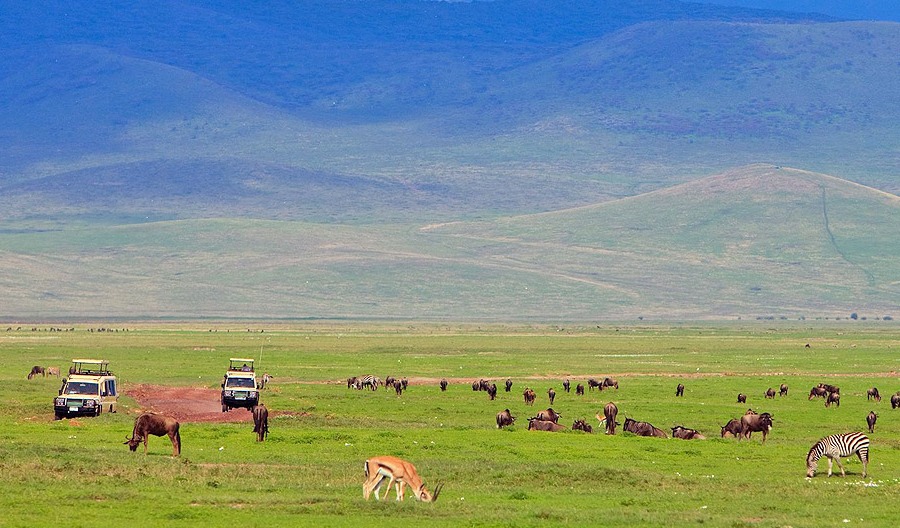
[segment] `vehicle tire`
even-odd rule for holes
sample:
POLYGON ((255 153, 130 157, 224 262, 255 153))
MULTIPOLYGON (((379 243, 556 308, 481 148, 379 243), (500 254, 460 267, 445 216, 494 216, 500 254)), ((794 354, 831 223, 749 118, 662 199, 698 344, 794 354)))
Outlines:
POLYGON ((228 411, 228 407, 224 404, 222 406, 222 412, 224 413, 228 411))
POLYGON ((95 417, 99 417, 101 413, 102 409, 102 405, 99 405, 94 415, 95 417))
POLYGON ((60 420, 64 418, 65 416, 64 414, 54 413, 55 420, 60 420))

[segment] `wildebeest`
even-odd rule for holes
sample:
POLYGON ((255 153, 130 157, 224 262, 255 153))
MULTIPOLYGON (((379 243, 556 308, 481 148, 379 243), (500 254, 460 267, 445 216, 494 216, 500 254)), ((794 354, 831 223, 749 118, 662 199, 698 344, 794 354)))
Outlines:
POLYGON ((397 396, 401 396, 404 389, 403 384, 398 381, 395 380, 393 384, 395 391, 395 392, 397 396))
POLYGON ((258 404, 251 409, 253 415, 254 425, 253 432, 257 434, 257 442, 263 442, 267 436, 269 431, 268 424, 268 411, 264 404, 258 404))
POLYGON ((575 421, 572 426, 572 430, 579 430, 583 431, 587 433, 592 433, 592 426, 587 423, 582 419, 575 421))
POLYGON ((891 405, 892 409, 894 409, 900 407, 900 393, 898 393, 891 396, 891 405))
POLYGON ((548 408, 545 410, 539 411, 535 417, 537 420, 548 421, 558 423, 561 414, 557 413, 552 408, 548 408))
POLYGON ((821 383, 817 386, 824 389, 827 392, 840 393, 840 388, 836 386, 829 384, 821 383))
POLYGON ((403 390, 406 390, 408 387, 409 381, 407 377, 403 377, 400 379, 400 383, 402 386, 403 390))
POLYGON ((742 431, 742 427, 740 419, 731 419, 726 425, 721 428, 721 438, 732 437, 739 437, 742 431))
POLYGON ((178 421, 170 417, 153 413, 143 413, 135 421, 133 432, 131 438, 126 437, 124 444, 128 445, 132 452, 136 451, 138 445, 143 442, 146 455, 148 447, 148 435, 161 436, 168 435, 173 445, 173 456, 180 456, 181 448, 180 425, 178 421))
POLYGON ((495 383, 491 383, 488 387, 487 389, 487 393, 491 401, 495 400, 497 393, 497 387, 495 383))
POLYGON ((602 386, 601 388, 612 387, 618 390, 619 386, 618 382, 617 380, 612 378, 607 377, 603 379, 602 386))
POLYGON ((579 383, 579 384, 576 385, 576 395, 581 396, 585 395, 584 394, 584 385, 579 383))
POLYGON ((881 397, 877 388, 873 387, 867 390, 867 400, 871 399, 875 399, 876 403, 881 401, 881 397))
POLYGON ((765 393, 765 399, 774 399, 776 394, 775 390, 774 389, 770 387, 765 393))
POLYGON ((822 387, 817 387, 811 388, 808 399, 809 400, 819 397, 825 398, 829 392, 822 387))
POLYGON ((506 392, 510 392, 513 384, 512 380, 508 378, 505 383, 505 390, 506 392))
POLYGON ((486 391, 489 389, 490 383, 489 381, 482 379, 480 379, 478 383, 478 390, 482 391, 486 391))
POLYGON ((840 405, 840 393, 836 392, 828 392, 825 403, 825 407, 830 407, 834 403, 838 408, 840 405))
POLYGON ((788 386, 785 384, 783 382, 780 386, 779 392, 779 396, 787 396, 788 394, 788 386))
POLYGON ((498 429, 500 429, 503 427, 513 425, 516 417, 512 416, 509 409, 505 409, 505 410, 497 414, 496 421, 498 429))
POLYGON ((390 375, 385 377, 384 382, 384 386, 385 388, 390 387, 388 386, 393 387, 396 381, 396 378, 390 375))
POLYGON ((616 419, 617 414, 618 410, 616 405, 612 402, 610 402, 604 406, 604 417, 606 424, 606 434, 611 435, 615 435, 615 428, 617 424, 616 419))
POLYGON ((739 438, 750 438, 750 434, 753 432, 760 431, 763 435, 762 443, 764 444, 768 433, 772 428, 772 415, 768 412, 760 414, 746 414, 741 417, 741 433, 739 438))
POLYGON ((570 381, 568 378, 564 380, 562 384, 563 387, 565 392, 568 393, 570 392, 570 381))
POLYGON ((347 388, 356 387, 358 383, 358 377, 354 376, 355 377, 351 377, 347 378, 347 388))
POLYGON ((448 385, 448 381, 446 379, 442 379, 440 382, 440 387, 441 391, 446 391, 448 385))
POLYGON ((680 383, 679 383, 676 388, 676 397, 683 397, 684 391, 684 384, 680 383))
POLYGON ((472 391, 478 391, 480 386, 479 382, 477 380, 472 382, 472 391))
POLYGON ((591 378, 587 380, 589 390, 592 391, 595 387, 602 391, 602 382, 592 378, 591 378))
POLYGON ((742 393, 739 393, 737 396, 737 402, 740 403, 746 403, 746 395, 742 393))
POLYGON ((567 429, 566 427, 557 423, 550 421, 546 421, 540 420, 536 418, 530 418, 529 421, 528 430, 547 431, 553 432, 557 432, 562 431, 567 429))
POLYGON ((555 399, 556 393, 555 391, 552 387, 548 389, 548 397, 550 404, 551 405, 552 405, 555 399))
POLYGON ((639 436, 643 436, 664 438, 668 438, 665 432, 658 428, 647 422, 637 421, 626 417, 623 428, 626 431, 639 436))
POLYGON ((874 433, 874 427, 877 420, 877 415, 874 411, 870 411, 866 418, 867 425, 870 433, 874 433))
POLYGON ((40 375, 44 378, 46 375, 45 368, 40 366, 33 366, 30 372, 27 376, 27 379, 32 380, 35 376, 40 375))
POLYGON ((529 405, 533 405, 535 400, 536 395, 535 395, 534 391, 527 387, 523 392, 523 396, 524 398, 525 404, 529 405))
POLYGON ((693 429, 686 428, 679 425, 672 428, 673 438, 688 440, 693 439, 706 439, 706 437, 699 432, 693 429))

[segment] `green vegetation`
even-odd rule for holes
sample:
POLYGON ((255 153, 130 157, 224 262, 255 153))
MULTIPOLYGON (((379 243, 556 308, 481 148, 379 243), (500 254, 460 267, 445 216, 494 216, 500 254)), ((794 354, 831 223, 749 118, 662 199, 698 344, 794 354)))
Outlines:
POLYGON ((613 327, 402 324, 374 326, 332 324, 244 326, 216 324, 117 325, 118 331, 89 333, 82 323, 73 331, 49 332, 45 326, 0 332, 0 352, 6 361, 0 377, 0 507, 4 526, 123 525, 132 523, 187 526, 354 526, 374 522, 435 525, 532 526, 551 524, 763 526, 892 525, 897 521, 893 502, 900 488, 900 410, 865 400, 865 389, 876 385, 885 397, 898 390, 900 335, 893 326, 858 321, 839 325, 819 323, 613 327), (142 383, 217 388, 229 356, 253 356, 275 379, 262 398, 272 412, 269 440, 258 445, 247 423, 183 423, 183 457, 172 460, 167 438, 150 438, 150 455, 131 453, 121 442, 130 431, 138 404, 125 396, 120 413, 54 423, 50 404, 58 386, 57 379, 24 379, 32 364, 65 366, 75 356, 94 356, 109 360, 124 389, 142 383), (546 389, 557 388, 556 409, 567 427, 576 418, 592 418, 608 400, 615 401, 623 415, 651 422, 665 430, 677 424, 701 430, 710 439, 695 442, 575 433, 533 433, 525 430, 527 416, 547 405, 546 389), (430 486, 446 483, 439 502, 432 504, 363 501, 361 489, 365 457, 389 453, 411 460, 430 486), (848 477, 804 479, 804 457, 811 444, 826 434, 863 429, 869 409, 880 415, 872 441, 870 478, 862 482, 856 460, 847 461, 848 477), (766 444, 718 438, 719 427, 749 407, 775 414, 775 427, 766 444), (344 378, 368 373, 409 377, 413 384, 399 399, 393 392, 347 390, 344 378), (573 383, 604 374, 618 377, 620 390, 563 394, 561 380, 570 375, 573 383), (810 387, 823 380, 841 386, 842 406, 830 409, 805 397, 810 387), (500 388, 497 402, 470 388, 472 379, 504 380, 508 375, 515 383, 509 395, 500 388), (513 428, 497 431, 493 416, 507 406, 519 420, 513 428), (764 401, 763 392, 784 382, 790 386, 789 397, 764 401), (520 393, 528 385, 538 393, 535 408, 525 408, 520 393), (679 380, 687 385, 684 399, 673 397, 679 380), (452 380, 445 394, 436 385, 441 376, 452 380), (748 395, 748 405, 735 404, 737 391, 748 395))

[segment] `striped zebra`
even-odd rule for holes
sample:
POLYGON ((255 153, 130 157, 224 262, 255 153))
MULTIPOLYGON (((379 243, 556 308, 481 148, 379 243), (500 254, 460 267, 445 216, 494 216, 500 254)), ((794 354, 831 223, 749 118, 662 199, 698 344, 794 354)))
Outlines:
POLYGON ((856 454, 862 463, 862 477, 866 479, 867 471, 869 443, 868 437, 859 431, 828 436, 822 439, 812 446, 807 457, 807 477, 812 478, 816 471, 819 459, 824 456, 828 458, 828 476, 832 476, 832 461, 836 462, 841 471, 841 475, 845 477, 845 471, 840 459, 856 454))
POLYGON ((368 387, 371 391, 376 391, 380 382, 379 378, 373 375, 366 375, 358 379, 358 383, 357 387, 360 391, 363 388, 368 387))

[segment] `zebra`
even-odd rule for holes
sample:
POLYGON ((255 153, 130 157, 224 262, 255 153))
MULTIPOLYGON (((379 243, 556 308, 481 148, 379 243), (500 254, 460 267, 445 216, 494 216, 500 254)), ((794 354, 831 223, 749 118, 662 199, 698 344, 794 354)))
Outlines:
POLYGON ((841 475, 845 477, 845 471, 840 459, 856 454, 862 463, 862 477, 866 479, 867 473, 869 442, 868 436, 860 432, 852 432, 828 436, 822 439, 812 446, 807 457, 807 478, 813 477, 816 471, 819 459, 823 456, 828 457, 828 476, 832 476, 832 461, 836 462, 841 471, 841 475))
POLYGON ((376 391, 378 387, 380 382, 379 378, 373 375, 366 375, 360 378, 359 378, 357 387, 360 391, 362 388, 369 387, 372 391, 376 391))

